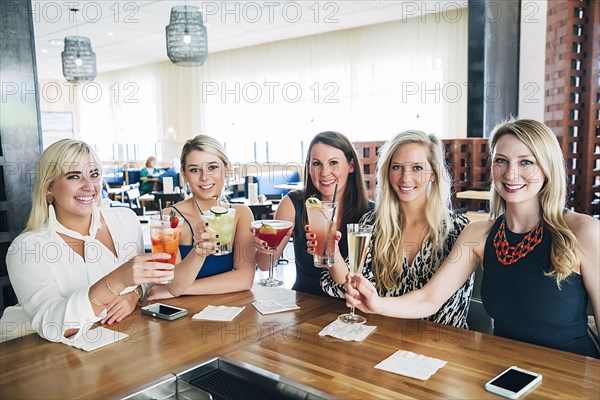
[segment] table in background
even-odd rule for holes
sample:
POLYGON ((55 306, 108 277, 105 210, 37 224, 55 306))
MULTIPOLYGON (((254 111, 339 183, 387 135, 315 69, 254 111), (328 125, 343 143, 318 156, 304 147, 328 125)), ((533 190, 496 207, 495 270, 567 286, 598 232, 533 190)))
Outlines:
POLYGON ((491 195, 490 191, 486 190, 485 191, 471 190, 467 190, 465 191, 457 192, 456 197, 460 199, 479 200, 490 200, 490 195, 491 195))
POLYGON ((524 343, 418 320, 402 320, 373 315, 367 315, 367 325, 377 325, 376 330, 362 342, 347 342, 329 337, 317 336, 319 331, 347 309, 342 301, 314 296, 300 292, 294 293, 301 310, 262 316, 251 304, 261 294, 247 291, 230 294, 182 297, 163 301, 189 310, 189 316, 175 321, 153 319, 136 312, 110 328, 129 334, 129 338, 90 353, 61 344, 47 342, 34 334, 0 344, 0 392, 4 398, 112 398, 122 396, 150 382, 214 356, 223 356, 250 364, 337 397, 347 399, 414 397, 419 398, 500 398, 484 390, 484 383, 512 364, 544 375, 542 382, 529 397, 562 398, 597 398, 600 393, 600 360, 524 343), (400 349, 445 360, 447 364, 425 382, 372 368, 378 363, 400 349), (227 323, 190 320, 191 316, 209 305, 247 306, 233 322, 227 323))
POLYGON ((297 190, 301 190, 305 187, 304 186, 303 182, 290 182, 292 183, 274 185, 273 187, 276 189, 283 190, 290 190, 288 191, 297 190))

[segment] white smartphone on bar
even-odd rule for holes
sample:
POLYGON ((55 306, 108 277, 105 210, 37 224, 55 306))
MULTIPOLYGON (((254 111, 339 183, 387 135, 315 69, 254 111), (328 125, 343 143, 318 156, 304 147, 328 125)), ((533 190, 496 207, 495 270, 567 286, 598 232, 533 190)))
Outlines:
POLYGON ((485 389, 490 392, 512 399, 516 399, 540 383, 542 379, 542 375, 538 373, 533 372, 522 369, 515 366, 512 366, 485 384, 485 389))
POLYGON ((146 315, 167 320, 174 320, 182 317, 188 314, 188 311, 182 308, 177 307, 164 304, 160 303, 154 303, 141 308, 141 312, 146 315))

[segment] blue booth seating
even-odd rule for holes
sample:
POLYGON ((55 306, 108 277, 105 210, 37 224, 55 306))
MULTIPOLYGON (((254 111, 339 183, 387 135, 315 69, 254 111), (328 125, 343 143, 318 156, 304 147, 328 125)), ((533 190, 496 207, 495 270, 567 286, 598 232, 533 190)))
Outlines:
POLYGON ((248 183, 251 181, 258 184, 257 190, 257 194, 262 194, 268 197, 279 195, 281 198, 291 190, 285 189, 281 189, 275 188, 276 185, 296 183, 300 181, 300 176, 298 172, 293 170, 276 171, 266 171, 263 173, 255 175, 250 175, 245 177, 244 190, 246 198, 248 197, 248 183))

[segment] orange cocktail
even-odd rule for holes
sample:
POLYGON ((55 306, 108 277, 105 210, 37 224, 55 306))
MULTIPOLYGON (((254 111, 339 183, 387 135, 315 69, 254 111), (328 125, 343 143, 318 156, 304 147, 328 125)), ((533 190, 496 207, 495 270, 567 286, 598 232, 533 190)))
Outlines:
MULTIPOLYGON (((176 217, 156 215, 150 218, 150 233, 152 245, 152 253, 167 253, 172 257, 167 260, 164 259, 154 260, 160 262, 169 263, 175 265, 178 252, 181 232, 181 220, 176 217)), ((168 283, 171 281, 161 282, 162 283, 168 283)))

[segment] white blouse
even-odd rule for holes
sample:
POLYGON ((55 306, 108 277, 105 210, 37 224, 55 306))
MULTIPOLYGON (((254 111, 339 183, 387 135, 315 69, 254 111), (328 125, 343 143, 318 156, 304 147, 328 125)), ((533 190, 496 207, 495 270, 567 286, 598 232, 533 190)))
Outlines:
MULTIPOLYGON (((120 207, 95 209, 89 235, 84 236, 65 228, 56 220, 53 207, 49 206, 50 216, 48 223, 35 232, 26 232, 18 236, 10 246, 6 260, 11 283, 22 307, 30 318, 33 328, 41 337, 54 342, 65 342, 75 340, 106 315, 106 310, 102 311, 99 316, 95 315, 88 296, 90 287, 109 273, 135 256, 144 252, 142 230, 139 222, 134 212, 127 208, 120 207), (66 242, 58 235, 57 231, 74 238, 83 240, 85 260, 70 248, 66 242), (97 229, 108 229, 113 240, 116 256, 96 238, 97 229), (79 329, 77 334, 69 338, 64 338, 64 332, 70 329, 79 329), (101 226, 99 216, 100 212, 104 219, 106 226, 101 226)), ((122 293, 131 292, 135 287, 126 288, 122 293)))

